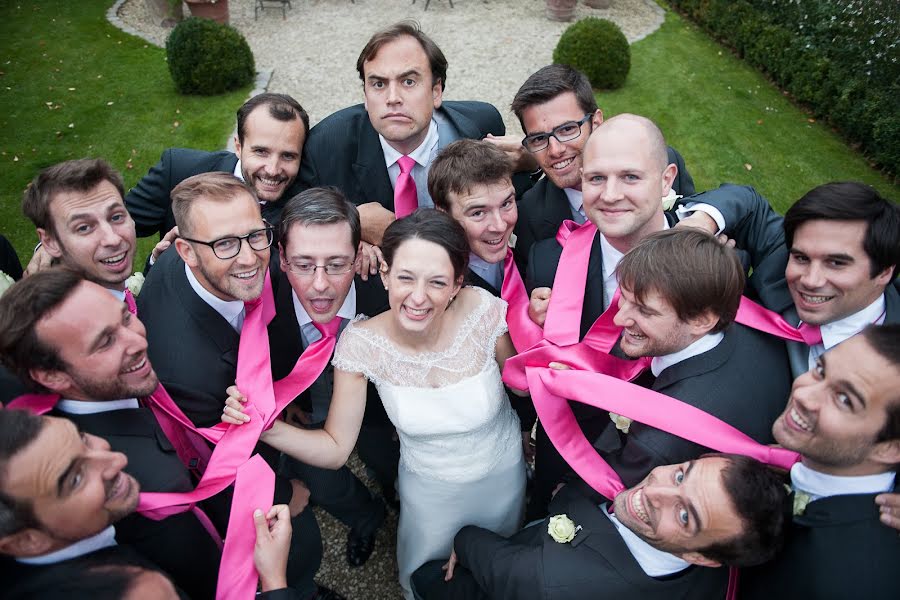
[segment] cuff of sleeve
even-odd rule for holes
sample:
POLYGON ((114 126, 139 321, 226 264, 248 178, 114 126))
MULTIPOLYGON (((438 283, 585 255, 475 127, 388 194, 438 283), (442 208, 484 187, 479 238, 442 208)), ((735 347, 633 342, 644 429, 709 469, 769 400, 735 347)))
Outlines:
POLYGON ((676 211, 677 216, 682 219, 695 212, 702 212, 710 216, 715 222, 718 228, 716 235, 721 234, 725 228, 725 222, 724 217, 718 209, 710 205, 701 203, 690 203, 678 208, 676 211))

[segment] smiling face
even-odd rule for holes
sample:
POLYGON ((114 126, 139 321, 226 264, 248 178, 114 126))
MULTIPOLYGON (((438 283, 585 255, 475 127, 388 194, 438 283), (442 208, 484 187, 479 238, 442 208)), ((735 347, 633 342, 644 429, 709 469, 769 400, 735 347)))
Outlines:
POLYGON ((433 111, 442 105, 442 87, 440 81, 433 81, 431 69, 427 55, 421 45, 415 38, 404 35, 383 45, 371 60, 364 62, 364 86, 365 104, 372 126, 394 149, 403 154, 409 154, 425 140, 432 117, 433 111))
POLYGON ((53 232, 39 228, 38 233, 49 254, 75 270, 82 272, 86 278, 113 289, 123 290, 125 281, 132 273, 132 266, 136 242, 135 226, 116 187, 111 183, 104 180, 91 190, 86 192, 72 190, 56 193, 50 202, 49 211, 53 224, 53 232))
MULTIPOLYGON (((239 253, 231 259, 219 259, 210 246, 177 238, 175 243, 179 254, 204 288, 222 300, 231 301, 235 300, 250 301, 261 296, 271 249, 253 250, 245 239, 241 241, 239 253)), ((194 239, 210 242, 229 236, 244 236, 265 227, 258 204, 249 193, 240 191, 228 200, 216 201, 200 198, 194 201, 190 209, 190 231, 180 233, 194 239)))
POLYGON ((862 335, 856 335, 835 347, 820 357, 816 367, 796 379, 786 409, 773 425, 773 434, 778 444, 802 454, 804 463, 818 471, 838 475, 862 475, 883 472, 894 462, 900 462, 900 450, 896 441, 875 443, 877 436, 887 422, 887 409, 900 401, 897 391, 900 387, 900 371, 872 348, 862 335))
POLYGON ((414 238, 401 243, 396 250, 388 272, 381 275, 387 292, 395 327, 404 333, 418 336, 435 332, 439 327, 443 315, 450 303, 461 287, 461 279, 456 279, 451 261, 445 249, 432 242, 414 238))
POLYGON ((464 229, 472 252, 488 263, 497 263, 505 259, 510 236, 516 224, 518 215, 514 188, 510 179, 490 184, 476 184, 465 194, 448 193, 450 204, 450 214, 464 229))
POLYGON ((664 222, 662 200, 668 193, 677 171, 677 166, 665 164, 665 146, 662 142, 662 158, 660 158, 659 140, 649 134, 648 127, 640 121, 624 118, 620 115, 608 121, 591 135, 584 152, 583 183, 582 187, 584 208, 587 217, 619 252, 627 252, 649 234, 661 230, 664 222))
MULTIPOLYGON (((551 136, 548 148, 532 154, 540 167, 554 185, 561 189, 567 188, 581 189, 582 153, 593 128, 599 125, 603 119, 602 114, 598 109, 589 121, 581 125, 581 134, 576 138, 562 143, 551 136)), ((544 103, 530 106, 522 110, 522 119, 526 136, 538 133, 548 133, 566 122, 577 122, 585 117, 585 113, 579 105, 574 92, 565 92, 544 103)))
POLYGON ((66 398, 80 400, 110 400, 149 396, 157 388, 158 380, 147 357, 147 345, 145 328, 135 315, 131 314, 124 303, 96 284, 84 281, 63 302, 37 322, 35 330, 37 336, 44 344, 57 349, 60 358, 66 365, 65 371, 32 372, 32 377, 41 384, 66 398))
POLYGON ((813 220, 804 223, 796 228, 785 275, 790 292, 800 318, 806 323, 822 325, 836 321, 860 311, 876 300, 893 277, 893 270, 889 269, 871 278, 871 262, 863 247, 867 226, 865 221, 813 220))
POLYGON ((243 143, 235 136, 235 152, 240 158, 242 175, 246 183, 255 189, 260 200, 269 201, 279 200, 298 174, 305 134, 303 121, 299 117, 289 121, 282 121, 270 116, 268 105, 260 105, 248 115, 244 124, 244 138, 243 143))
POLYGON ((286 273, 291 285, 301 304, 314 321, 322 324, 330 322, 337 313, 345 300, 354 278, 355 273, 352 268, 343 274, 331 276, 327 275, 324 269, 319 268, 310 276, 302 276, 290 270, 291 266, 307 265, 324 266, 331 264, 339 267, 352 266, 355 259, 356 250, 353 246, 350 226, 346 221, 337 223, 308 225, 301 223, 294 223, 288 233, 286 247, 280 247, 281 268, 286 273))
MULTIPOLYGON (((619 308, 613 322, 623 329, 620 346, 625 354, 634 358, 646 356, 652 357, 665 355, 680 351, 707 333, 711 327, 706 319, 701 318, 682 321, 670 303, 654 290, 649 290, 640 301, 624 286, 620 284, 619 308)), ((712 326, 717 321, 713 319, 712 326)))
POLYGON ((16 556, 36 556, 54 551, 97 533, 134 511, 137 505, 140 486, 134 478, 123 471, 128 461, 124 454, 110 451, 110 446, 104 439, 79 432, 73 423, 65 419, 44 417, 42 427, 37 437, 9 460, 2 492, 18 500, 28 502, 38 523, 39 537, 28 550, 17 552, 16 556))
POLYGON ((695 562, 691 554, 716 543, 727 541, 742 534, 742 519, 733 506, 723 482, 722 473, 729 461, 721 457, 708 457, 680 464, 656 467, 641 483, 617 495, 614 502, 616 518, 629 529, 656 548, 695 562))

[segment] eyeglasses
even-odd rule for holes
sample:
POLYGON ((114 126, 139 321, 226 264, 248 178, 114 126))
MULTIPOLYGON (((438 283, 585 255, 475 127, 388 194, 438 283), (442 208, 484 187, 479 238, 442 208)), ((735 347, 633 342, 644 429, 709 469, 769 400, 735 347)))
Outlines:
POLYGON ((347 262, 340 261, 336 262, 331 262, 324 265, 317 265, 313 263, 287 263, 288 269, 292 272, 302 277, 313 277, 318 269, 322 269, 327 276, 336 276, 345 274, 353 270, 354 266, 353 262, 347 262))
POLYGON ((251 249, 258 251, 264 250, 268 248, 272 245, 274 238, 274 227, 267 223, 264 228, 252 231, 244 236, 232 236, 220 238, 212 241, 203 241, 180 236, 185 240, 189 242, 201 244, 211 247, 215 255, 220 259, 225 260, 233 258, 240 253, 242 241, 246 240, 251 249))
POLYGON ((531 153, 535 153, 546 149, 549 145, 551 136, 561 143, 578 138, 581 134, 581 126, 586 122, 591 119, 592 114, 586 114, 581 120, 566 122, 558 126, 549 132, 534 133, 525 137, 522 141, 522 145, 531 153))

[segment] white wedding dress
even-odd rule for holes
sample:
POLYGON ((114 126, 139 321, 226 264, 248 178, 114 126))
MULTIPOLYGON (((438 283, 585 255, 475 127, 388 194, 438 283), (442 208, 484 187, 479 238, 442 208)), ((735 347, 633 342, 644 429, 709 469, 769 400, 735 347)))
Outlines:
POLYGON ((336 368, 351 372, 359 372, 376 385, 388 415, 398 431, 400 446, 398 490, 401 507, 398 531, 397 557, 400 583, 407 599, 412 597, 408 584, 412 572, 427 561, 449 558, 454 535, 465 525, 477 525, 507 537, 519 529, 524 509, 525 469, 518 417, 510 406, 495 359, 495 340, 506 331, 506 303, 476 287, 481 297, 477 308, 465 318, 450 347, 440 352, 409 355, 400 351, 388 338, 351 323, 340 337, 333 362, 336 368))

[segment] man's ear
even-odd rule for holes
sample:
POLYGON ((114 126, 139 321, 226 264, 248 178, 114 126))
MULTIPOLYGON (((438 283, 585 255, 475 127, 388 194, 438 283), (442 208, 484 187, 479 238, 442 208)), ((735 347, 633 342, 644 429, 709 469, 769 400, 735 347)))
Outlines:
POLYGON ((53 392, 61 394, 65 391, 69 390, 74 386, 74 382, 70 376, 63 371, 57 370, 51 370, 36 368, 32 368, 29 372, 31 379, 37 383, 53 392))
POLYGON ((874 281, 880 286, 886 286, 894 280, 895 268, 892 266, 886 268, 880 273, 875 276, 874 281))
POLYGON ((713 311, 709 309, 698 315, 687 320, 687 322, 690 327, 693 334, 700 336, 705 335, 711 331, 719 322, 719 317, 713 313, 713 311))
POLYGON ((433 106, 435 110, 439 109, 442 104, 443 82, 439 79, 434 81, 432 89, 433 101, 433 106))
POLYGON ((874 461, 885 465, 888 467, 893 467, 900 464, 900 440, 891 440, 882 442, 875 444, 870 452, 870 458, 874 461))
POLYGON ((192 244, 191 243, 179 237, 175 239, 174 243, 177 252, 184 262, 190 267, 196 267, 200 264, 192 244))
POLYGON ((235 133, 234 142, 234 146, 235 148, 234 153, 239 157, 241 153, 241 142, 238 135, 236 134, 235 133))
POLYGON ((55 258, 60 258, 63 253, 61 246, 59 244, 57 239, 44 228, 37 228, 37 232, 42 245, 51 256, 55 258))
POLYGON ((591 120, 592 130, 602 124, 603 120, 603 115, 602 110, 598 109, 591 115, 591 120))
POLYGON ((27 528, 6 536, 0 537, 0 554, 19 558, 23 558, 41 556, 50 552, 53 547, 54 541, 48 534, 37 529, 31 528, 27 528))
POLYGON ((678 173, 678 168, 673 162, 667 165, 662 174, 662 181, 661 198, 667 196, 678 173))
POLYGON ((676 554, 682 559, 692 564, 705 567, 716 568, 721 566, 720 562, 713 560, 698 552, 686 552, 688 553, 676 554))

